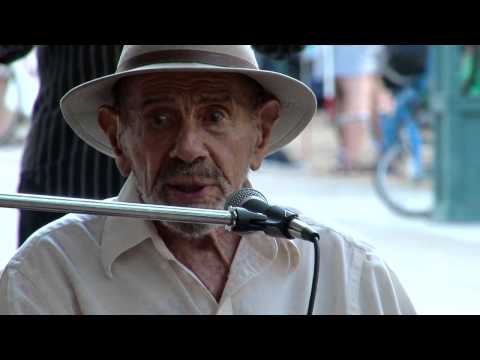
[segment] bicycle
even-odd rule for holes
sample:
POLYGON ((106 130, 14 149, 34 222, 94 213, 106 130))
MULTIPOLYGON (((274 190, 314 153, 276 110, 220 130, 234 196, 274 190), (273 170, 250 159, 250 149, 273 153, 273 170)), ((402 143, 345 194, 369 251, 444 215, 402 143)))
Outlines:
MULTIPOLYGON (((10 145, 22 140, 25 136, 25 131, 29 125, 31 110, 36 93, 38 89, 38 80, 34 79, 35 73, 31 73, 37 70, 28 69, 33 65, 28 65, 27 60, 31 62, 31 58, 15 62, 9 65, 0 64, 0 73, 6 81, 6 88, 4 94, 0 98, 1 109, 0 113, 2 124, 0 134, 0 145, 10 145)), ((29 57, 35 57, 34 53, 32 53, 29 57)))
POLYGON ((433 173, 434 153, 432 125, 433 115, 429 112, 426 103, 426 92, 429 75, 428 71, 411 79, 409 85, 402 88, 396 95, 396 109, 392 115, 382 117, 380 122, 382 131, 381 154, 377 162, 375 170, 374 187, 378 195, 387 207, 399 215, 411 217, 431 217, 433 208, 433 173))

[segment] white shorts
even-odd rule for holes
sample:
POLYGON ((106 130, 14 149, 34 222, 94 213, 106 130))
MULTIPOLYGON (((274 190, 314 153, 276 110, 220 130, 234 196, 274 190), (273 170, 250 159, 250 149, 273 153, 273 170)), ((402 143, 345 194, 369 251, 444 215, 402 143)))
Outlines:
POLYGON ((335 75, 338 77, 352 77, 380 72, 382 45, 334 45, 335 57, 335 75))

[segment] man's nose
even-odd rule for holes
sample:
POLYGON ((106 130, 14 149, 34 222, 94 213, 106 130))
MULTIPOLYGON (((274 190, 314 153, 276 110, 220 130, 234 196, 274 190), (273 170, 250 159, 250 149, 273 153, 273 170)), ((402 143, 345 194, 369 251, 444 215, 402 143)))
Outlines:
POLYGON ((180 130, 177 136, 176 141, 172 150, 170 153, 170 157, 173 158, 177 157, 185 162, 190 163, 194 162, 197 158, 206 157, 208 153, 203 140, 201 134, 199 130, 192 126, 183 126, 180 130))

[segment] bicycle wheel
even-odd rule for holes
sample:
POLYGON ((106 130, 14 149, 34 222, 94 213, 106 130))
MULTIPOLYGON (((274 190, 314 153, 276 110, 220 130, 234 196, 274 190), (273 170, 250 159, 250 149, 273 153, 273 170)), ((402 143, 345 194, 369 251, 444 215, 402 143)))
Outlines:
POLYGON ((433 192, 433 149, 431 145, 427 144, 422 144, 421 166, 415 165, 411 149, 404 141, 391 147, 380 159, 377 164, 374 185, 376 191, 380 198, 386 205, 390 209, 399 215, 411 217, 430 217, 432 213, 434 197, 433 192))

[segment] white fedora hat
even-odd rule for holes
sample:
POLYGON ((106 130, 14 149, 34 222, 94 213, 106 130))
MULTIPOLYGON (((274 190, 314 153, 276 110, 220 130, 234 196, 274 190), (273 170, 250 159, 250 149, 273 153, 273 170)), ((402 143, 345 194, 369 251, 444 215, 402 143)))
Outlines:
POLYGON ((268 154, 273 153, 290 142, 308 125, 316 110, 316 97, 309 87, 294 78, 275 72, 259 70, 255 56, 251 46, 245 45, 124 45, 115 73, 86 82, 72 89, 64 95, 60 102, 61 110, 67 122, 79 137, 99 151, 113 157, 114 153, 107 138, 100 127, 97 120, 97 109, 103 105, 113 105, 113 98, 112 89, 115 83, 122 78, 134 75, 163 72, 181 72, 190 71, 236 73, 245 75, 255 80, 268 91, 277 97, 282 105, 280 116, 272 130, 271 138, 268 147, 268 154))

